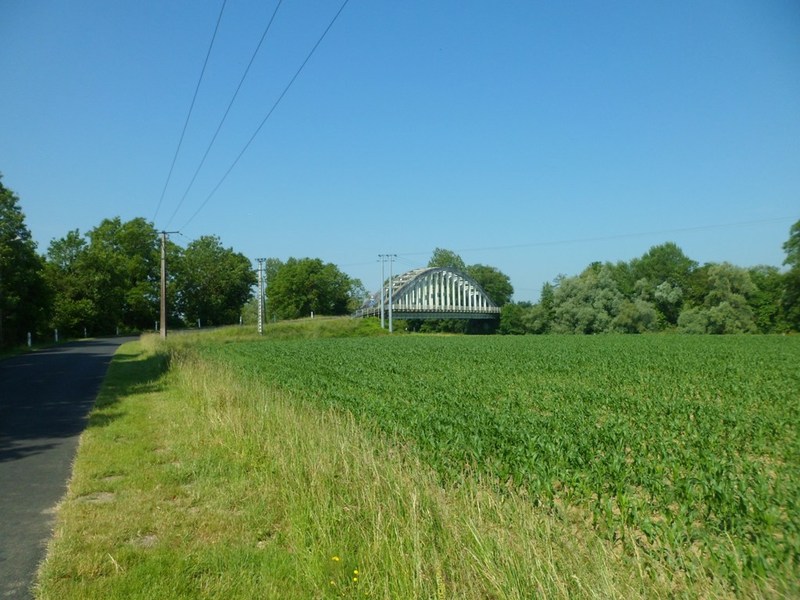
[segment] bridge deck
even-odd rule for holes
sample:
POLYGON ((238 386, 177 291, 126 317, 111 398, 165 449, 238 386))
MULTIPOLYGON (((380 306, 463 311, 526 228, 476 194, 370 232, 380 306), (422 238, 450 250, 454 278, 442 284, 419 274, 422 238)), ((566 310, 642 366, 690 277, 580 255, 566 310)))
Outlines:
MULTIPOLYGON (((500 309, 496 307, 489 307, 482 312, 478 312, 473 309, 464 309, 459 307, 455 307, 424 309, 413 309, 396 307, 392 309, 393 318, 400 319, 491 319, 499 317, 500 309)), ((361 308, 352 315, 357 318, 364 317, 380 317, 380 307, 361 308)), ((384 315, 388 317, 388 308, 384 311, 384 315)))

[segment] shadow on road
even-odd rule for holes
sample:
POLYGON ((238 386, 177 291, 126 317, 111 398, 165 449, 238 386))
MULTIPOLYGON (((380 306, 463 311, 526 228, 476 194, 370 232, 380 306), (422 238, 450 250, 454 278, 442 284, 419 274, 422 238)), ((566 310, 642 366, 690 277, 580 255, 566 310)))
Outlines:
MULTIPOLYGON (((0 598, 29 598, 31 583, 51 533, 53 509, 64 494, 80 434, 88 422, 87 416, 95 401, 112 357, 122 343, 136 338, 115 338, 76 342, 34 351, 0 360, 0 598)), ((122 363, 123 370, 138 368, 133 364, 122 363)))
MULTIPOLYGON (((113 414, 107 413, 90 418, 89 414, 93 406, 114 350, 121 340, 97 340, 65 345, 10 358, 0 361, 0 463, 17 460, 47 451, 58 445, 61 440, 78 436, 86 426, 102 426, 114 419, 113 414)), ((166 358, 158 355, 140 359, 136 355, 122 355, 114 357, 114 368, 110 370, 105 389, 96 406, 100 407, 115 404, 120 396, 134 391, 156 389, 155 379, 166 369, 166 358)))

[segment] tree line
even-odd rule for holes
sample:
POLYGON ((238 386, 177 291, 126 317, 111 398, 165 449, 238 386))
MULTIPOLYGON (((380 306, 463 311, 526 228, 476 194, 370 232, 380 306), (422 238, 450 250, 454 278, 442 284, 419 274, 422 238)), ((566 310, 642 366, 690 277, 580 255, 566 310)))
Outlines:
MULTIPOLYGON (((152 223, 140 217, 124 222, 119 217, 106 219, 85 234, 76 229, 59 239, 52 240, 45 254, 39 256, 16 194, 4 186, 0 175, 0 348, 23 344, 29 331, 40 340, 58 330, 62 337, 96 336, 156 329, 160 311, 160 284, 161 236, 152 223)), ((168 325, 172 328, 234 324, 244 318, 255 322, 254 293, 258 278, 248 258, 230 248, 225 248, 217 236, 203 236, 182 247, 170 239, 166 240, 168 325)), ((285 260, 267 259, 267 316, 277 319, 293 319, 311 314, 340 315, 353 311, 366 295, 363 285, 340 271, 335 265, 310 258, 285 260)))
POLYGON ((509 303, 502 308, 499 333, 510 334, 576 333, 589 334, 613 332, 638 333, 670 330, 685 333, 729 334, 738 333, 781 333, 800 330, 800 220, 791 227, 789 239, 784 243, 786 272, 774 266, 739 267, 726 262, 701 265, 687 256, 675 243, 669 242, 653 247, 639 258, 615 263, 592 263, 576 276, 559 276, 551 283, 544 284, 538 303, 509 303))
POLYGON ((499 322, 442 320, 409 322, 409 329, 424 331, 515 334, 558 334, 635 333, 666 331, 715 334, 744 333, 782 333, 800 330, 800 220, 790 228, 789 238, 784 244, 786 272, 774 266, 738 267, 727 262, 700 264, 687 256, 677 244, 669 242, 654 246, 640 257, 615 263, 592 262, 577 276, 561 275, 543 285, 538 303, 512 302, 513 288, 509 278, 496 268, 484 265, 467 265, 457 253, 437 247, 427 266, 455 268, 472 277, 501 309, 499 322))
MULTIPOLYGON (((746 269, 725 263, 699 265, 671 241, 654 247, 637 259, 615 263, 592 263, 577 276, 560 276, 543 286, 538 303, 512 302, 513 288, 509 277, 494 267, 481 264, 467 265, 456 252, 436 247, 427 266, 456 268, 474 279, 501 309, 499 321, 407 321, 406 328, 417 331, 518 334, 680 331, 688 333, 767 333, 800 331, 800 220, 793 225, 785 245, 787 271, 769 265, 746 269)), ((24 344, 27 332, 48 337, 55 328, 66 338, 155 329, 159 313, 161 236, 153 224, 140 217, 124 222, 118 217, 107 219, 83 235, 77 229, 51 241, 45 255, 38 254, 16 194, 4 186, 0 175, 0 347, 24 344)), ((217 236, 203 236, 182 247, 170 239, 165 242, 168 260, 167 315, 169 327, 220 325, 256 320, 256 274, 248 257, 223 246, 217 236)), ((266 318, 270 320, 352 313, 369 295, 362 282, 346 275, 335 265, 316 258, 270 259, 266 261, 266 318)))
MULTIPOLYGON (((64 337, 136 332, 155 328, 159 316, 161 237, 152 224, 140 217, 124 222, 119 217, 106 219, 83 236, 76 228, 60 239, 52 240, 45 255, 39 255, 15 193, 4 186, 0 179, 0 347, 22 344, 30 331, 34 336, 51 336, 54 328, 64 337)), ((216 325, 238 322, 243 305, 252 294, 255 278, 249 259, 229 248, 224 248, 216 236, 203 236, 184 247, 167 240, 168 272, 168 323, 174 327, 198 323, 216 325)))

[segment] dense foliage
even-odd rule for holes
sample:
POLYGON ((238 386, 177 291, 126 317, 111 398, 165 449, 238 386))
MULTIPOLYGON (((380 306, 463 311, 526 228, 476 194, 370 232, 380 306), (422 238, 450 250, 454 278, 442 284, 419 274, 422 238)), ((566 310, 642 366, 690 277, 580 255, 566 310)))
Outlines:
MULTIPOLYGON (((45 256, 39 256, 15 194, 0 183, 0 348, 23 344, 29 331, 35 339, 52 338, 54 328, 62 337, 112 334, 118 331, 140 331, 154 328, 159 317, 161 237, 152 224, 140 217, 124 222, 118 217, 104 220, 84 236, 76 229, 50 243, 45 256)), ((194 325, 199 319, 205 324, 225 324, 238 322, 243 306, 251 296, 255 275, 247 258, 231 249, 223 248, 218 237, 206 236, 190 243, 185 249, 167 239, 168 289, 167 295, 168 319, 171 325, 194 325)))
POLYGON ((500 337, 488 338, 405 336, 389 338, 255 342, 206 347, 205 353, 269 385, 283 387, 318 405, 343 409, 378 424, 383 431, 414 447, 447 481, 456 482, 468 471, 495 479, 499 488, 526 489, 533 503, 579 518, 629 551, 649 556, 688 573, 709 573, 730 583, 755 578, 796 586, 800 578, 800 516, 795 505, 800 494, 800 373, 800 339, 793 336, 704 336, 500 337))
POLYGON ((363 293, 363 287, 359 281, 350 278, 332 263, 324 263, 319 259, 305 258, 301 259, 289 258, 285 263, 273 258, 268 265, 267 276, 267 313, 271 318, 284 319, 294 319, 317 314, 334 316, 346 314, 352 310, 354 303, 357 305, 364 299, 356 296, 363 293))
MULTIPOLYGON (((509 277, 495 267, 482 264, 467 265, 456 252, 436 247, 427 266, 457 268, 475 280, 501 309, 500 320, 408 320, 408 330, 465 333, 537 334, 548 333, 641 333, 667 330, 688 333, 764 333, 800 331, 800 221, 796 222, 784 246, 786 270, 767 265, 744 269, 727 263, 699 265, 672 242, 665 243, 628 262, 593 263, 577 276, 560 275, 551 283, 544 284, 538 304, 512 302, 513 288, 509 277)), ((161 236, 151 223, 140 217, 124 222, 118 217, 106 219, 83 236, 77 229, 51 241, 45 256, 38 255, 17 196, 0 182, 0 347, 23 344, 27 332, 50 337, 54 328, 65 336, 100 335, 123 331, 139 331, 155 327, 159 317, 161 236)), ((217 325, 231 323, 257 315, 252 293, 256 278, 248 258, 223 245, 217 236, 203 236, 183 248, 170 240, 166 241, 168 272, 167 302, 169 326, 217 325)), ((368 295, 362 283, 342 272, 336 265, 314 258, 280 260, 273 258, 266 261, 267 302, 265 314, 268 320, 300 318, 311 314, 340 315, 354 311, 368 295)))
POLYGON ((26 331, 36 331, 44 326, 46 318, 45 312, 49 299, 42 275, 43 260, 36 254, 36 246, 25 223, 25 218, 19 203, 19 199, 14 192, 4 186, 0 175, 0 347, 17 342, 25 336, 26 331))
MULTIPOLYGON (((153 328, 159 318, 161 237, 152 224, 139 217, 125 223, 116 218, 105 220, 83 238, 77 230, 69 232, 64 238, 52 241, 47 254, 46 276, 54 295, 52 325, 68 334, 97 333, 112 333, 116 328, 135 331, 153 328)), ((251 295, 256 277, 246 257, 222 246, 220 240, 213 236, 204 236, 189 243, 185 249, 167 240, 168 288, 168 319, 171 326, 201 323, 208 325, 232 324, 238 321, 242 307, 251 295)))
POLYGON ((785 278, 782 307, 784 320, 796 331, 800 331, 800 219, 792 227, 790 231, 790 238, 784 243, 783 248, 787 255, 784 262, 790 269, 785 278))
POLYGON ((257 280, 249 259, 241 253, 234 252, 232 248, 225 249, 217 236, 203 236, 188 244, 173 265, 174 281, 177 290, 176 309, 189 323, 199 322, 206 325, 215 325, 235 323, 239 319, 242 307, 252 295, 252 289, 257 280))
POLYGON ((504 334, 549 333, 639 333, 670 330, 686 333, 706 333, 715 334, 800 331, 800 262, 793 253, 800 233, 800 221, 792 227, 791 238, 784 246, 790 271, 784 273, 775 267, 759 266, 745 269, 726 262, 701 265, 688 258, 676 244, 670 242, 653 247, 641 257, 628 262, 608 263, 593 263, 577 276, 561 276, 543 286, 539 303, 506 304, 502 310, 499 331, 504 334))

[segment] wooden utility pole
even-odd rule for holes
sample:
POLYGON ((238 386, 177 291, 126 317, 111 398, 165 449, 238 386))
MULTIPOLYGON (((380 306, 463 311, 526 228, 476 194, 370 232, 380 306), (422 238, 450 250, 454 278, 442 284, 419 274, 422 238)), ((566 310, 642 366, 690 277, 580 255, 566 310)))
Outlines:
POLYGON ((160 295, 160 337, 166 340, 167 333, 166 286, 167 270, 166 261, 166 243, 168 234, 180 233, 176 231, 173 232, 161 231, 161 272, 160 295))

